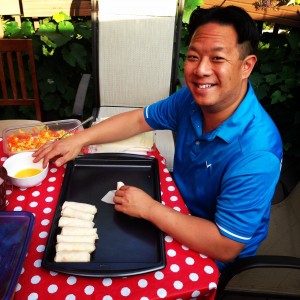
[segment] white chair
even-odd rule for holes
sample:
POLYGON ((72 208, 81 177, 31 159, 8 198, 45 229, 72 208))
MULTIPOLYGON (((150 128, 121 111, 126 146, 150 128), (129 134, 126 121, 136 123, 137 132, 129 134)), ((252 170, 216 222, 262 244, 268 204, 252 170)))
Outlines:
MULTIPOLYGON (((118 113, 149 105, 154 102, 165 98, 175 91, 177 76, 177 63, 180 35, 181 18, 183 10, 183 1, 173 0, 103 0, 98 1, 96 22, 97 26, 94 36, 94 49, 98 50, 94 55, 98 71, 93 74, 97 94, 95 105, 97 109, 96 117, 98 121, 118 113)), ((167 130, 155 132, 154 140, 157 147, 166 160, 168 168, 172 171, 173 167, 174 145, 173 133, 167 130)))

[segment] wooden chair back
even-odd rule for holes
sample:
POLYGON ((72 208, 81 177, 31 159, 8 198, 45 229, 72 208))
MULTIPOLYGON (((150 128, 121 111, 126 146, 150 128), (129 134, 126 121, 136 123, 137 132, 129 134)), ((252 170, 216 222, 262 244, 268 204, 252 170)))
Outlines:
POLYGON ((36 72, 34 57, 34 53, 31 39, 0 39, 0 106, 16 105, 14 106, 23 105, 31 105, 35 106, 37 120, 42 120, 39 95, 36 72))

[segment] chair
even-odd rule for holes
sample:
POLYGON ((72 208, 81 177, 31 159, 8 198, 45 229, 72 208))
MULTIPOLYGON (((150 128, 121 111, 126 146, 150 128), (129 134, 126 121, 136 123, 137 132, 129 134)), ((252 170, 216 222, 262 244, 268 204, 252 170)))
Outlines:
MULTIPOLYGON (((155 101, 165 98, 176 89, 177 71, 177 61, 179 48, 181 19, 183 8, 183 1, 173 0, 138 0, 102 0, 100 1, 92 1, 95 16, 94 17, 94 43, 93 47, 95 51, 93 55, 97 69, 93 74, 95 89, 95 114, 98 121, 111 116, 115 114, 146 106, 155 101)), ((174 144, 173 133, 167 130, 155 132, 155 144, 165 158, 169 169, 173 169, 174 144)), ((81 110, 82 105, 78 104, 72 115, 82 115, 81 110)))
POLYGON ((39 96, 34 57, 34 53, 31 39, 0 39, 0 105, 5 106, 12 105, 16 106, 23 105, 31 105, 35 107, 37 121, 42 119, 39 96))
POLYGON ((261 245, 256 256, 240 259, 229 266, 222 272, 218 285, 218 290, 216 299, 229 299, 225 296, 230 294, 242 296, 248 295, 257 296, 281 297, 284 299, 300 299, 300 182, 298 182, 289 195, 282 201, 276 204, 272 205, 271 218, 268 237, 261 245))

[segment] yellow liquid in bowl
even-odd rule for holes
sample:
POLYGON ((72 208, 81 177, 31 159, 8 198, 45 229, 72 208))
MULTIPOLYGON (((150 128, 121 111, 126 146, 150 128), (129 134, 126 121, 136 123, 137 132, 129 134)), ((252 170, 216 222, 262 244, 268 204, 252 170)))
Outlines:
POLYGON ((13 176, 16 178, 24 178, 34 176, 42 172, 42 170, 33 168, 27 168, 29 169, 25 169, 18 172, 13 176))

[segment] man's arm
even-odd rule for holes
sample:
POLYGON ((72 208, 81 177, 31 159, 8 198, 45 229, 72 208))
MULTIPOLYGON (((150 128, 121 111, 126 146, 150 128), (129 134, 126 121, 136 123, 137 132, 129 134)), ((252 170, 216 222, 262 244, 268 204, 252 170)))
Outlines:
POLYGON ((141 190, 134 187, 124 186, 117 191, 114 199, 116 210, 135 217, 143 218, 151 222, 164 232, 196 252, 202 253, 210 257, 218 260, 222 262, 228 262, 237 257, 244 247, 244 244, 230 239, 222 235, 215 223, 195 216, 187 215, 181 213, 156 201, 141 190))
POLYGON ((47 144, 43 146, 37 151, 34 154, 36 162, 42 159, 44 167, 52 159, 54 159, 57 166, 60 166, 64 164, 68 161, 75 158, 81 151, 82 147, 94 144, 100 144, 118 141, 128 138, 140 133, 152 130, 151 128, 144 119, 143 108, 123 113, 109 118, 89 128, 75 134, 74 136, 47 144))

